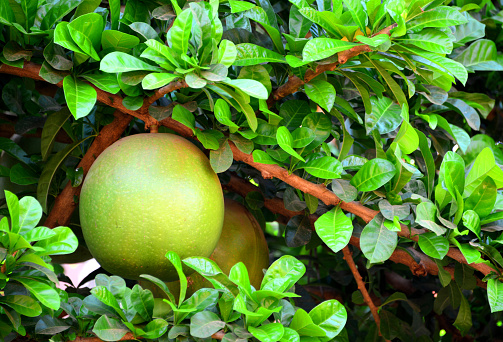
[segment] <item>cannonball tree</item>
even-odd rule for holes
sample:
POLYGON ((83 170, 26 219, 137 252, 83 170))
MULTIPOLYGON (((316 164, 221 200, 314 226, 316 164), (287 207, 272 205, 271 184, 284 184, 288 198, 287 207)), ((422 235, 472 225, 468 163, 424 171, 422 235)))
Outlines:
POLYGON ((503 20, 501 5, 487 1, 391 0, 278 1, 76 0, 4 0, 0 1, 1 45, 0 181, 2 193, 0 231, 0 334, 4 340, 111 341, 130 339, 168 341, 379 341, 497 340, 501 334, 503 297, 501 245, 503 241, 503 152, 501 148, 501 27, 503 20), (164 252, 179 274, 181 290, 176 299, 162 281, 150 275, 141 276, 164 292, 166 299, 157 298, 139 285, 103 271, 95 276, 96 288, 56 289, 57 277, 66 280, 59 265, 50 263, 50 255, 75 252, 80 226, 76 211, 83 179, 97 156, 121 137, 145 132, 178 134, 192 141, 207 155, 227 197, 242 202, 266 231, 271 262, 260 288, 251 288, 244 264, 237 264, 225 275, 212 260, 194 257, 182 260, 173 251, 164 252), (185 298, 183 264, 199 273, 213 285, 185 298))

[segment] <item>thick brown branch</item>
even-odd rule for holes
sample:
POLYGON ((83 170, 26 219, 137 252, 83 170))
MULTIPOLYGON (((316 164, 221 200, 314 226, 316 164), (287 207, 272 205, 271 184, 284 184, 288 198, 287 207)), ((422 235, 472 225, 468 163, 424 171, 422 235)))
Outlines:
MULTIPOLYGON (((289 77, 288 81, 273 92, 267 101, 268 107, 271 108, 275 102, 297 91, 299 87, 310 81, 319 75, 327 71, 332 71, 341 65, 346 63, 350 59, 362 53, 373 51, 368 45, 358 45, 348 50, 338 53, 338 61, 330 64, 320 65, 317 66, 316 70, 309 69, 305 74, 303 80, 294 75, 289 77)), ((391 35, 390 31, 398 25, 394 24, 387 27, 373 35, 374 36, 381 34, 391 35)))
MULTIPOLYGON (((120 138, 122 134, 132 120, 132 116, 126 115, 117 110, 113 113, 115 117, 113 122, 103 128, 98 136, 94 140, 90 147, 80 162, 77 167, 82 167, 84 172, 84 178, 95 159, 108 147, 113 143, 120 138)), ((52 228, 62 225, 67 225, 73 212, 77 206, 74 200, 74 196, 79 196, 81 190, 81 186, 73 187, 69 181, 64 189, 56 198, 55 203, 50 213, 45 222, 45 226, 52 228)))
POLYGON ((380 320, 377 308, 371 298, 366 288, 366 287, 353 259, 352 254, 347 246, 342 249, 346 261, 357 283, 359 289, 363 296, 365 302, 368 306, 377 325, 379 332, 380 330, 380 320))
POLYGON ((146 108, 146 114, 148 114, 148 108, 156 101, 167 94, 179 89, 188 87, 188 86, 184 80, 182 80, 178 81, 172 82, 165 86, 156 90, 153 95, 148 98, 145 99, 141 110, 145 110, 146 108))

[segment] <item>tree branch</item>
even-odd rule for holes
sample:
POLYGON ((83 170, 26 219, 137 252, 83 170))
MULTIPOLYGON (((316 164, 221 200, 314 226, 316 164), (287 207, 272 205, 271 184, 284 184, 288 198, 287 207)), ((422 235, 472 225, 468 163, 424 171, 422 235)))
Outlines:
POLYGON ((378 328, 379 334, 380 336, 380 319, 377 308, 371 298, 366 288, 366 287, 353 259, 352 254, 347 246, 342 249, 344 255, 344 259, 347 263, 357 283, 359 289, 363 296, 365 302, 368 306, 370 310, 378 328))
MULTIPOLYGON (((90 147, 80 162, 77 167, 82 167, 84 172, 84 178, 94 161, 103 151, 120 138, 122 134, 132 120, 132 116, 126 115, 117 110, 114 113, 114 120, 109 124, 103 127, 99 134, 94 140, 90 147)), ((72 187, 71 182, 68 182, 64 189, 56 198, 54 205, 45 222, 45 226, 52 228, 62 225, 68 225, 71 216, 77 205, 74 201, 75 196, 80 196, 81 186, 76 187, 72 187)))
MULTIPOLYGON (((330 64, 320 65, 317 66, 316 70, 309 69, 306 72, 303 80, 294 75, 290 76, 287 82, 275 90, 267 100, 268 107, 271 108, 275 102, 295 92, 303 85, 319 75, 327 71, 334 71, 336 68, 345 63, 350 59, 362 53, 373 51, 368 45, 359 45, 347 50, 338 53, 338 61, 330 64)), ((396 23, 387 27, 373 35, 374 36, 381 34, 385 34, 390 35, 393 28, 397 27, 396 23)))

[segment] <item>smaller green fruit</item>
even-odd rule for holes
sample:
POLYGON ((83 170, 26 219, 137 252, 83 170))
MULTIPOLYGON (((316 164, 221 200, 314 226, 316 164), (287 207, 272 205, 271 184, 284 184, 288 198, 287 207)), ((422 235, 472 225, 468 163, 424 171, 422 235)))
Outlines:
MULTIPOLYGON (((257 289, 259 289, 263 278, 263 270, 269 267, 269 251, 265 237, 259 224, 253 216, 244 206, 233 200, 225 199, 225 209, 223 229, 217 245, 210 258, 216 262, 224 273, 228 275, 232 266, 241 261, 244 263, 248 271, 251 284, 257 289)), ((188 283, 187 296, 189 296, 201 288, 212 288, 212 284, 199 274, 195 273, 188 277, 188 283)), ((150 289, 153 293, 155 297, 162 297, 163 293, 159 290, 157 286, 148 281, 140 280, 139 282, 142 287, 150 289)), ((180 287, 179 281, 174 281, 166 283, 171 292, 178 298, 180 287)))

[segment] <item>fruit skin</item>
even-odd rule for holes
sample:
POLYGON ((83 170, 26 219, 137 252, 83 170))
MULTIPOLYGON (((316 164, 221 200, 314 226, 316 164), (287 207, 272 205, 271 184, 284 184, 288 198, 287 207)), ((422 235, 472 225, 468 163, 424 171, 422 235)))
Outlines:
MULTIPOLYGON (((249 211, 244 206, 237 202, 229 199, 225 199, 225 213, 222 233, 217 245, 210 258, 216 262, 224 273, 228 275, 231 268, 241 260, 246 266, 249 274, 251 284, 257 289, 259 289, 263 278, 263 270, 269 267, 269 252, 266 240, 261 228, 257 221, 249 211)), ((188 284, 187 295, 189 296, 200 288, 207 287, 214 287, 206 279, 197 273, 193 273, 188 279, 188 284)), ((153 292, 154 296, 162 297, 162 292, 155 285, 148 281, 140 280, 140 284, 143 288, 147 288, 153 292)), ((179 287, 179 281, 166 283, 169 289, 178 299, 179 287)))
POLYGON ((165 257, 166 252, 173 251, 179 254, 182 259, 191 256, 209 256, 214 249, 220 236, 223 223, 224 209, 223 195, 220 183, 207 158, 197 147, 184 138, 171 134, 148 133, 129 136, 118 141, 105 150, 93 164, 83 184, 80 199, 80 219, 84 236, 88 249, 105 270, 125 278, 138 279, 140 274, 150 274, 168 282, 178 278, 175 269, 165 257))

